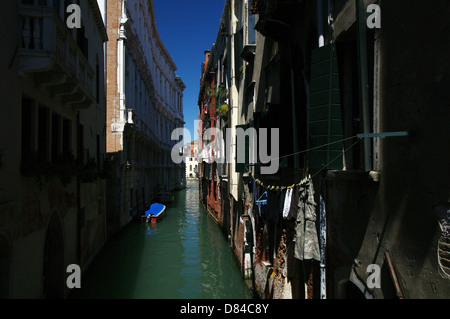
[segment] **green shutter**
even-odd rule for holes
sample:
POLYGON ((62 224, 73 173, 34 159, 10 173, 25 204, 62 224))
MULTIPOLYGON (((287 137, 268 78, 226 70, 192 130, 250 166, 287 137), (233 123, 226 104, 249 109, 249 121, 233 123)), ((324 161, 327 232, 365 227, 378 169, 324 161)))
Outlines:
POLYGON ((343 169, 343 145, 342 141, 343 137, 339 85, 339 77, 335 44, 330 44, 312 51, 312 58, 310 92, 309 127, 309 148, 313 148, 339 141, 340 142, 317 149, 308 152, 308 164, 309 168, 321 168, 325 166, 329 169, 343 169))

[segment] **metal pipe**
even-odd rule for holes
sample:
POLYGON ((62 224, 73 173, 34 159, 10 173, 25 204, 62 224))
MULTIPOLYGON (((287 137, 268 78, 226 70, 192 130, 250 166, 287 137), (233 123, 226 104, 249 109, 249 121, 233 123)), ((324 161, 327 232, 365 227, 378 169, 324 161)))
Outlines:
MULTIPOLYGON (((358 57, 360 93, 360 99, 362 115, 363 133, 370 134, 370 123, 369 100, 369 93, 368 72, 367 49, 366 11, 363 0, 356 0, 356 12, 358 43, 357 42, 358 52, 358 57)), ((367 139, 363 141, 364 151, 364 169, 368 171, 372 170, 371 145, 371 140, 367 139)))
POLYGON ((385 251, 385 258, 388 265, 389 270, 391 278, 393 282, 397 297, 400 299, 404 299, 404 297, 398 280, 392 261, 390 255, 388 251, 385 251))
POLYGON ((320 253, 320 299, 327 299, 326 280, 326 238, 327 230, 326 225, 327 227, 326 212, 326 197, 325 184, 326 182, 322 179, 320 183, 320 221, 319 219, 320 225, 320 244, 321 248, 320 253))
POLYGON ((299 156, 298 135, 297 120, 296 111, 295 88, 294 60, 293 55, 294 55, 293 48, 289 40, 290 63, 290 69, 291 91, 291 108, 292 114, 293 136, 293 140, 294 162, 294 168, 299 168, 299 161, 300 163, 299 156))

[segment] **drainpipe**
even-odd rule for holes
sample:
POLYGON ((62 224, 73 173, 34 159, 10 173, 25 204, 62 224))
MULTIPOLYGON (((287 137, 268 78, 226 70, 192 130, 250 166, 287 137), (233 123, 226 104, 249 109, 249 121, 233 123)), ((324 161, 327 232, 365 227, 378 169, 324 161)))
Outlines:
POLYGON ((326 205, 326 193, 325 189, 326 184, 325 180, 322 179, 320 183, 320 241, 320 245, 321 249, 320 250, 320 299, 327 299, 326 280, 326 236, 327 232, 326 205))
MULTIPOLYGON (((326 280, 326 223, 325 190, 325 181, 321 178, 320 185, 320 202, 319 229, 320 251, 320 299, 327 299, 326 280)), ((318 37, 319 47, 324 47, 324 39, 323 16, 323 0, 317 0, 317 8, 318 14, 317 19, 318 33, 318 37)), ((328 6, 330 9, 330 4, 328 1, 328 6)), ((330 17, 328 20, 330 23, 330 17)))
MULTIPOLYGON (((236 72, 235 41, 235 37, 237 25, 237 19, 235 15, 235 4, 236 0, 230 0, 231 8, 230 12, 231 16, 231 35, 230 39, 231 43, 231 52, 228 53, 231 54, 231 76, 230 99, 230 124, 231 134, 232 140, 230 141, 232 158, 236 155, 234 154, 235 146, 234 138, 236 134, 236 126, 238 123, 239 118, 238 111, 238 95, 236 79, 236 72)), ((235 201, 239 199, 238 190, 238 181, 239 175, 235 171, 235 166, 231 163, 230 177, 229 181, 230 193, 235 201)))
MULTIPOLYGON (((128 20, 126 13, 126 9, 125 4, 126 0, 122 0, 122 14, 120 20, 119 34, 118 45, 118 75, 117 73, 118 79, 119 107, 119 123, 122 125, 127 121, 125 117, 126 108, 125 95, 125 42, 127 38, 126 36, 125 25, 128 20)), ((123 139, 123 134, 121 138, 123 139)))
MULTIPOLYGON (((82 228, 81 219, 81 178, 79 174, 77 174, 76 182, 77 214, 77 242, 77 261, 80 266, 81 264, 81 226, 82 228)), ((80 113, 79 109, 76 113, 76 119, 77 127, 76 131, 77 137, 77 161, 78 161, 77 165, 81 168, 83 164, 83 156, 82 148, 80 152, 80 147, 83 141, 80 141, 80 113)))
POLYGON ((289 50, 291 58, 290 65, 291 88, 292 110, 292 114, 293 136, 293 140, 294 162, 294 169, 298 168, 299 166, 299 158, 298 137, 298 132, 296 118, 296 109, 295 92, 295 88, 294 67, 293 62, 294 64, 293 53, 293 49, 291 45, 291 41, 289 41, 289 50))
MULTIPOLYGON (((367 45, 366 14, 364 0, 356 0, 356 10, 358 45, 359 75, 360 83, 359 81, 360 89, 360 99, 362 114, 363 133, 367 134, 370 133, 369 90, 368 77, 367 45)), ((364 149, 364 169, 368 171, 372 170, 371 139, 364 139, 363 143, 364 149)))

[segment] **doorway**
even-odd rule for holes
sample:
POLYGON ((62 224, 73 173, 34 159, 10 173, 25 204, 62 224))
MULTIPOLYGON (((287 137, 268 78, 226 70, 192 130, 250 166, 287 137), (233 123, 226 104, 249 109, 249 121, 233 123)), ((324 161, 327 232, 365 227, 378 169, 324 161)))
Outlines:
POLYGON ((57 214, 53 213, 48 226, 45 239, 43 265, 43 298, 52 299, 60 299, 64 297, 64 259, 63 236, 62 227, 57 214))

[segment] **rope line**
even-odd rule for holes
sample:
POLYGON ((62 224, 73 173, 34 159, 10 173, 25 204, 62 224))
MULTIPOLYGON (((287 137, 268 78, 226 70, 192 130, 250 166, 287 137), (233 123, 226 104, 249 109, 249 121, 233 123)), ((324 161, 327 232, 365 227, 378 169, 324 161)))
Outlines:
POLYGON ((340 140, 326 144, 321 145, 316 147, 311 148, 301 151, 287 155, 282 156, 277 158, 270 158, 270 161, 277 160, 292 156, 300 154, 309 152, 310 151, 318 149, 335 144, 339 143, 359 137, 356 135, 351 137, 350 137, 340 140))
MULTIPOLYGON (((309 174, 298 183, 295 183, 290 186, 278 186, 264 185, 263 182, 255 177, 250 169, 245 164, 245 166, 248 171, 250 176, 260 185, 267 189, 272 190, 287 189, 295 187, 296 185, 300 185, 303 184, 309 180, 313 179, 316 176, 338 159, 342 156, 342 154, 340 154, 334 158, 330 161, 312 176, 310 175, 309 174)), ((359 139, 343 151, 343 154, 345 153, 361 141, 361 139, 359 139)), ((349 138, 348 138, 344 140, 346 140, 351 139, 349 138)), ((337 143, 336 141, 332 144, 337 143)), ((353 138, 358 136, 356 136, 352 137, 353 138)))
MULTIPOLYGON (((312 178, 313 178, 319 174, 319 173, 325 169, 335 161, 342 156, 341 154, 337 156, 328 163, 313 175, 312 178)), ((358 140, 342 152, 345 153, 361 141, 359 138, 358 140)))

